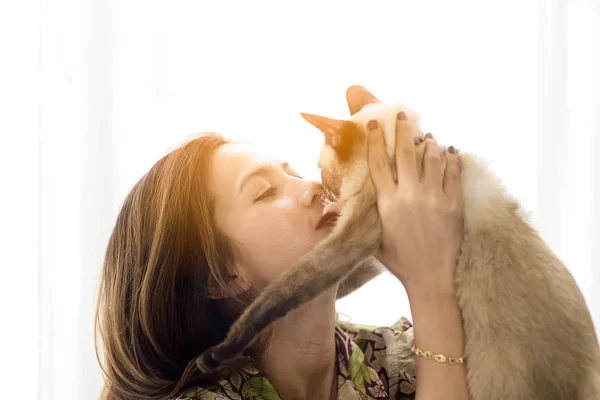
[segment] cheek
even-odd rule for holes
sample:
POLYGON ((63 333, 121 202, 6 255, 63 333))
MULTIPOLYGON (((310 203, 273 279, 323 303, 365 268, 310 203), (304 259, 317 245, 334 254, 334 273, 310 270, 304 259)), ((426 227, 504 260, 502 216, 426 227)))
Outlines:
POLYGON ((239 265, 246 269, 252 279, 256 282, 263 284, 270 283, 293 265, 294 261, 314 247, 319 238, 308 222, 305 215, 301 218, 296 214, 283 208, 245 216, 245 223, 235 230, 230 237, 234 240, 240 261, 239 265))

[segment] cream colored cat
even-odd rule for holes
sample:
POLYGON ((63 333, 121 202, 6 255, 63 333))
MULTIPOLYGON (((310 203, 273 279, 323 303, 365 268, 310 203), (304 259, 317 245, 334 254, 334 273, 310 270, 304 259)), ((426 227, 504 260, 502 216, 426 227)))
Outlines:
MULTIPOLYGON (((474 155, 462 154, 462 183, 464 203, 464 239, 456 277, 457 292, 464 322, 466 345, 465 352, 470 392, 473 400, 514 399, 600 399, 600 349, 592 320, 582 295, 572 276, 526 221, 516 201, 509 196, 496 176, 474 155)), ((226 340, 200 356, 196 362, 202 372, 208 372, 224 365, 241 354, 260 332, 272 322, 350 275, 360 285, 378 272, 370 262, 380 243, 381 229, 376 207, 376 194, 369 172, 366 147, 367 136, 366 123, 375 118, 383 126, 390 163, 394 164, 395 118, 399 111, 405 112, 415 137, 422 136, 418 115, 402 106, 377 103, 366 106, 347 121, 334 120, 319 116, 303 114, 306 119, 322 131, 326 139, 319 160, 324 185, 337 195, 337 207, 341 206, 341 213, 330 236, 302 259, 280 280, 265 290, 232 327, 226 340)))

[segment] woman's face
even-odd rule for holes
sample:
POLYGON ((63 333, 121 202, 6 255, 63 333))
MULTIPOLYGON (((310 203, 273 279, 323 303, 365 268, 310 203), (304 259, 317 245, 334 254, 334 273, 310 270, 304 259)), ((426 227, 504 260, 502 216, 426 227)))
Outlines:
POLYGON ((280 161, 260 153, 252 146, 237 144, 227 144, 218 148, 212 160, 211 192, 215 201, 217 226, 233 243, 236 266, 246 280, 259 290, 275 279, 291 266, 293 262, 306 253, 327 236, 331 229, 327 227, 316 229, 323 207, 317 195, 320 184, 302 179, 291 167, 280 161))

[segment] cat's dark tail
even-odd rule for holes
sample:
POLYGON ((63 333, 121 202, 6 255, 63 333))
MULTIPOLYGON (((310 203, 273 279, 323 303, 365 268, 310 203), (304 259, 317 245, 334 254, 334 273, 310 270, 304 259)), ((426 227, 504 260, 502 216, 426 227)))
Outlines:
POLYGON ((337 299, 340 299, 352 293, 383 272, 385 268, 375 257, 371 257, 359 263, 343 280, 338 287, 337 295, 337 299))
POLYGON ((358 220, 351 221, 339 231, 338 236, 334 233, 305 257, 276 283, 267 288, 246 310, 234 324, 223 342, 207 350, 196 359, 196 365, 202 374, 211 373, 239 357, 242 353, 265 328, 275 321, 301 305, 309 301, 344 278, 355 266, 374 254, 379 247, 380 227, 377 212, 374 210, 358 220))

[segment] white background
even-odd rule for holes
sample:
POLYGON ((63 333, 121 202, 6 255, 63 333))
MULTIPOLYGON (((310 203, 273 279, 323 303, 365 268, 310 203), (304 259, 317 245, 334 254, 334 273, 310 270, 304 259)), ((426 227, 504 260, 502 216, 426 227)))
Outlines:
MULTIPOLYGON (((198 131, 217 131, 235 139, 254 142, 287 159, 307 177, 317 178, 316 161, 322 138, 298 114, 304 112, 346 118, 345 90, 352 84, 362 84, 384 101, 405 103, 421 113, 426 127, 439 141, 483 156, 530 213, 535 226, 577 279, 596 321, 600 324, 600 227, 600 57, 600 6, 596 0, 566 0, 318 2, 217 2, 182 0, 22 0, 0 3, 0 247, 0 316, 0 378, 3 398, 76 399, 97 398, 102 382, 93 347, 93 317, 99 273, 106 243, 121 204, 130 188, 160 157, 198 131)), ((356 321, 369 324, 389 324, 410 313, 402 286, 385 274, 338 304, 338 309, 356 321)))

